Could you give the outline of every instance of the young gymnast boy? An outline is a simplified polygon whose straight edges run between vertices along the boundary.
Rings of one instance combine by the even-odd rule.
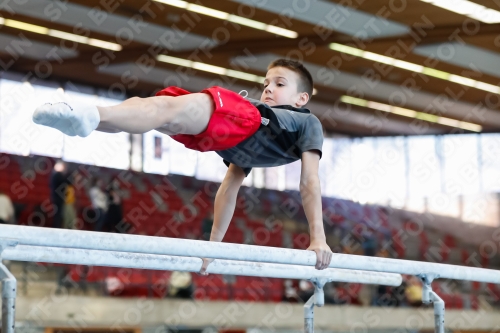
[[[318,171],[322,151],[323,133],[320,121],[304,107],[312,95],[313,83],[312,76],[301,63],[284,59],[278,59],[269,64],[260,101],[245,98],[236,93],[220,87],[211,87],[199,93],[191,93],[178,87],[170,87],[162,90],[153,97],[145,98],[133,97],[115,106],[105,107],[66,103],[45,104],[34,110],[33,119],[35,123],[55,128],[70,136],[88,136],[93,130],[112,132],[144,133],[154,129],[169,135],[189,148],[200,151],[214,151],[223,158],[228,170],[215,198],[214,220],[210,241],[222,241],[234,213],[238,191],[244,179],[254,167],[268,167],[277,166],[301,160],[300,191],[306,216],[309,223],[311,240],[308,250],[315,251],[317,258],[315,269],[327,269],[333,253],[327,244],[323,224],[321,195]],[[205,274],[211,259],[204,259],[200,273]]]

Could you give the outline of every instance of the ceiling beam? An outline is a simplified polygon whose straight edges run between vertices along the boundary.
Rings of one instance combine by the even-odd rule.
[[[424,44],[459,41],[461,37],[469,37],[469,35],[465,34],[460,25],[448,25],[446,26],[440,26],[430,29],[425,30],[425,35],[423,35],[421,30],[413,28],[411,33],[401,36],[395,36],[378,38],[373,40],[372,43],[382,42],[387,43],[393,42],[395,43],[399,40],[406,41],[411,40],[420,45]],[[474,32],[474,36],[483,35],[497,35],[500,30],[500,24],[487,24],[478,22],[478,30]]]

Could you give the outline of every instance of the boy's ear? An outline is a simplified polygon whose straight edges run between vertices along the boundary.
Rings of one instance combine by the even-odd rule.
[[[305,92],[301,92],[299,95],[299,96],[298,100],[296,104],[300,107],[306,105],[309,100],[309,94]]]

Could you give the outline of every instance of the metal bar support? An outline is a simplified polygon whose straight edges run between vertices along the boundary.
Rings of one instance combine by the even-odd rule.
[[[17,282],[15,278],[5,266],[1,263],[2,257],[2,253],[5,248],[12,246],[16,246],[17,242],[10,240],[5,240],[0,242],[0,278],[2,286],[2,332],[9,333],[14,333],[15,325],[15,305],[17,290]]]
[[[304,309],[304,332],[307,333],[314,333],[314,307],[315,295],[312,295],[306,303],[305,302]]]
[[[304,333],[314,333],[314,306],[322,307],[324,304],[324,292],[323,288],[326,282],[332,281],[329,279],[319,278],[315,278],[310,280],[314,285],[315,289],[314,293],[304,305]]]
[[[423,283],[422,298],[422,303],[427,304],[433,303],[434,310],[435,328],[435,333],[444,333],[444,325],[445,305],[444,301],[432,290],[432,286],[431,284],[434,279],[440,277],[435,274],[420,274],[419,276]]]

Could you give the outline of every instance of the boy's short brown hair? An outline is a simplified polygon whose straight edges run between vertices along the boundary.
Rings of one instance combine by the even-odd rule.
[[[282,58],[275,60],[268,65],[268,70],[275,67],[283,67],[291,70],[298,74],[300,79],[299,82],[299,86],[297,87],[299,92],[305,92],[309,94],[309,98],[313,97],[312,96],[313,88],[313,81],[312,77],[310,73],[303,64],[297,61]]]

